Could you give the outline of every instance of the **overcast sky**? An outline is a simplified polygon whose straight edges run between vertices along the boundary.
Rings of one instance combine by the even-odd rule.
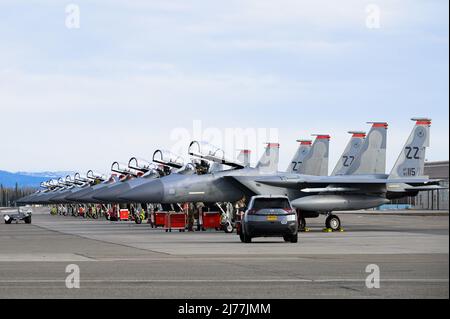
[[[80,28],[69,28],[73,12],[65,1],[35,1],[1,0],[0,5],[0,169],[14,171],[72,170],[81,171],[92,169],[106,173],[114,160],[125,162],[132,156],[150,159],[155,149],[162,148],[179,150],[179,132],[192,132],[200,120],[203,128],[212,128],[226,136],[225,128],[276,129],[281,147],[280,170],[285,168],[297,146],[295,139],[310,137],[314,132],[331,134],[330,172],[348,140],[347,130],[368,129],[367,121],[387,121],[389,125],[387,169],[391,168],[413,125],[409,119],[415,115],[433,118],[431,146],[427,154],[428,160],[447,160],[449,156],[448,140],[449,130],[449,15],[448,1],[343,1],[257,0],[199,1],[179,0],[100,1],[92,0],[71,2],[80,8]],[[266,137],[259,130],[254,160],[258,157]],[[187,144],[180,155],[187,157]]]

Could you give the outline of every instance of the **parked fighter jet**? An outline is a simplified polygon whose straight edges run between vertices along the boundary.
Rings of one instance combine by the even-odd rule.
[[[340,228],[340,221],[338,217],[332,214],[333,211],[363,209],[376,207],[388,202],[394,196],[400,197],[413,196],[419,191],[431,188],[440,188],[436,185],[430,185],[439,181],[427,179],[423,174],[425,151],[429,144],[429,128],[432,120],[421,118],[415,118],[416,124],[401,153],[390,175],[380,174],[364,174],[349,176],[333,176],[326,178],[315,178],[304,176],[267,177],[256,181],[264,185],[279,187],[282,190],[300,190],[301,194],[296,199],[292,198],[292,205],[304,214],[324,214],[328,215],[326,226],[332,229]],[[382,162],[378,167],[376,171],[383,167]],[[391,189],[396,186],[395,193]],[[360,159],[365,155],[359,155]]]
[[[374,174],[370,177],[375,177],[380,173],[384,173],[386,162],[387,123],[383,122],[370,122],[372,127],[367,137],[364,132],[352,132],[352,137],[349,143],[333,171],[333,174],[345,175],[360,174]],[[265,194],[290,195],[295,199],[295,191],[291,190],[282,189],[258,183],[254,176],[236,176],[235,179],[255,194],[261,195]],[[318,169],[323,172],[320,174],[314,173],[318,170],[310,167],[315,167],[304,160],[304,169],[297,172],[293,172],[288,168],[287,173],[296,173],[302,175],[319,175],[326,176],[328,169],[328,161],[324,160],[325,166]],[[305,218],[314,218],[319,216],[318,212],[303,211],[299,216],[299,223],[300,229],[305,229],[306,225]],[[318,142],[324,142],[326,146],[326,150],[323,155],[328,154],[328,144],[329,136],[323,135],[317,135],[314,145]],[[313,164],[320,162],[320,157],[316,156],[309,156]],[[276,176],[289,176],[289,174],[281,173],[277,173]]]

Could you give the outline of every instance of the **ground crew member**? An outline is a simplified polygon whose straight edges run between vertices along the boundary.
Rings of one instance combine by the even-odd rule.
[[[198,217],[197,230],[200,231],[202,226],[203,226],[203,221],[202,216],[203,209],[205,206],[206,205],[202,202],[197,202],[195,205],[196,209],[198,213]]]
[[[187,208],[188,216],[188,231],[193,232],[194,220],[195,208],[193,204],[194,203],[186,203],[185,206]]]
[[[238,220],[241,220],[241,218],[244,212],[245,212],[246,206],[246,198],[245,196],[240,199],[240,200],[236,202],[235,206],[236,210],[236,216]]]

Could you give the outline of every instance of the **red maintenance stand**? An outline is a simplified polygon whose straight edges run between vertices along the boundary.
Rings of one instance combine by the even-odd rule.
[[[219,212],[202,212],[202,231],[206,231],[208,229],[214,229],[218,231],[220,231],[222,227],[221,224],[221,213]]]
[[[119,218],[120,221],[128,221],[129,219],[130,214],[128,209],[120,209]]]
[[[166,214],[164,228],[166,232],[170,232],[173,230],[179,230],[180,232],[184,232],[186,228],[187,221],[186,214],[183,212],[178,212],[180,213],[174,212],[170,212]]]
[[[164,227],[165,225],[166,215],[167,217],[168,212],[163,211],[153,212],[153,221],[152,226],[153,228]]]

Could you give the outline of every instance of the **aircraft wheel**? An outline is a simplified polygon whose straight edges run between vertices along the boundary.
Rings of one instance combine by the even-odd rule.
[[[227,233],[232,233],[233,231],[233,227],[231,223],[229,222],[227,222],[223,227],[223,228],[226,234]]]
[[[334,215],[329,215],[326,220],[326,227],[335,231],[339,230],[341,227],[341,222],[338,216]]]

